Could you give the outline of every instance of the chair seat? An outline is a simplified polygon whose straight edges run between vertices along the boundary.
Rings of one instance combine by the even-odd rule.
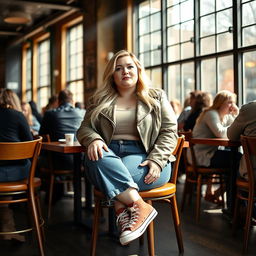
[[[173,194],[176,192],[176,185],[172,183],[168,183],[158,188],[150,189],[152,190],[140,191],[139,193],[142,198],[158,198],[172,195]],[[103,193],[96,189],[94,189],[94,195],[97,197],[101,198],[105,198],[106,197]]]
[[[142,198],[155,198],[169,196],[172,194],[174,194],[176,191],[176,185],[172,183],[166,183],[166,184],[158,188],[155,188],[150,190],[144,191],[140,191],[139,193]]]
[[[0,182],[0,192],[10,192],[23,191],[28,189],[28,180],[26,179],[23,180],[14,182]],[[36,177],[34,179],[34,187],[40,187],[41,183],[41,179]]]

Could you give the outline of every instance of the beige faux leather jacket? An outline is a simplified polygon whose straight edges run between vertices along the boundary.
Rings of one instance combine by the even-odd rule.
[[[138,101],[137,110],[137,128],[142,142],[148,155],[147,159],[149,159],[157,163],[162,168],[165,166],[168,160],[172,161],[176,160],[171,154],[176,145],[177,139],[177,119],[163,90],[155,89],[150,89],[150,94],[156,99],[159,104],[153,109],[151,111],[145,103]],[[103,110],[95,124],[96,130],[92,128],[90,117],[90,109],[86,112],[85,117],[80,127],[77,132],[77,138],[79,142],[87,148],[91,142],[97,139],[101,139],[108,145],[110,144],[115,128],[115,103],[110,107]]]

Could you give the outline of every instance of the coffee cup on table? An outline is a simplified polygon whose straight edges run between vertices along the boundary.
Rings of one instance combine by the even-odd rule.
[[[70,133],[66,133],[65,136],[66,144],[69,145],[73,145],[74,139],[74,134]]]

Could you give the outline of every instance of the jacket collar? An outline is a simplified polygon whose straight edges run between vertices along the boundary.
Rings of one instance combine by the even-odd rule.
[[[140,100],[138,100],[137,107],[137,120],[138,124],[150,113],[150,109],[149,108],[145,103]],[[103,115],[110,120],[114,121],[115,123],[115,114],[114,116],[115,110],[115,106],[116,101],[114,101],[113,104],[110,105],[110,107],[106,108],[101,111],[102,116]]]

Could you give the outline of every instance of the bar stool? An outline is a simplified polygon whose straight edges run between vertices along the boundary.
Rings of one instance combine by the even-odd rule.
[[[176,183],[178,171],[179,162],[183,147],[184,138],[183,136],[178,138],[177,144],[175,149],[172,153],[176,158],[173,167],[171,180],[166,184],[158,188],[153,189],[139,192],[140,196],[148,203],[152,205],[152,201],[162,201],[166,202],[170,205],[175,229],[179,252],[183,254],[184,250],[182,237],[181,230],[181,225],[178,210],[176,196]],[[102,204],[106,199],[105,195],[98,190],[94,189],[94,193],[95,205],[93,226],[91,242],[91,256],[96,256],[96,246],[98,234],[99,223],[100,215],[104,206]],[[152,220],[147,229],[148,245],[149,256],[155,256],[154,235],[154,225]]]

